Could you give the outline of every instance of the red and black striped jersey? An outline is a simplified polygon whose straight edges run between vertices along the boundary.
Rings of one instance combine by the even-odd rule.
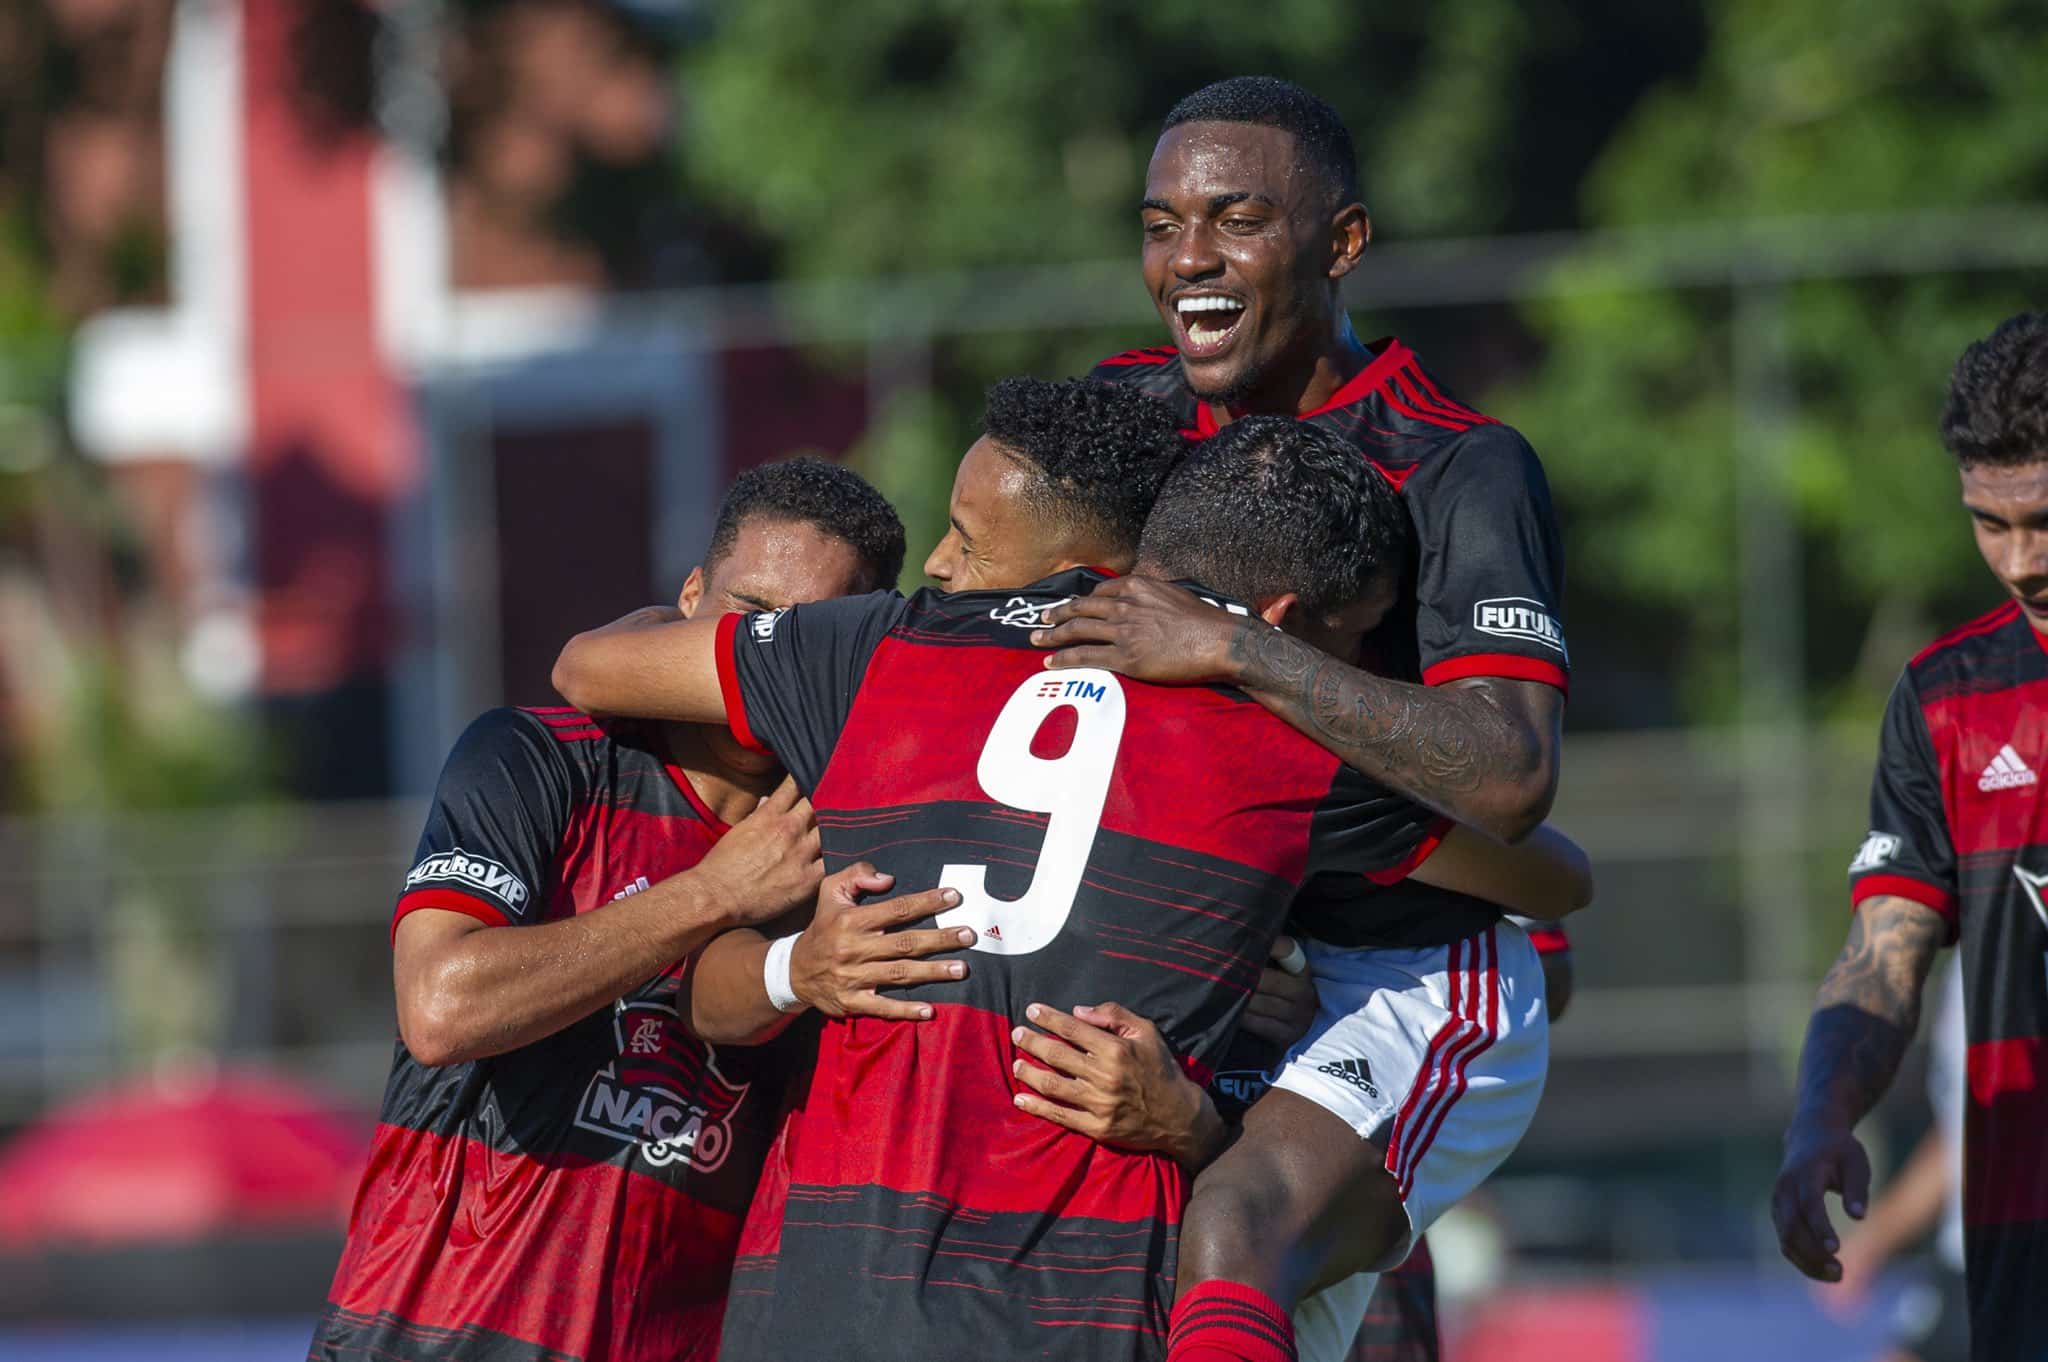
[[[1300,416],[1348,440],[1402,494],[1417,533],[1417,561],[1394,611],[1365,643],[1366,664],[1382,675],[1434,685],[1476,676],[1533,680],[1568,689],[1569,666],[1561,615],[1564,575],[1562,544],[1545,476],[1533,450],[1515,430],[1457,401],[1402,342],[1388,337],[1369,346],[1375,358],[1318,409]],[[1420,884],[1408,884],[1380,900],[1375,936],[1345,929],[1346,916],[1320,913],[1311,900],[1301,904],[1294,929],[1346,946],[1414,944],[1401,929],[1401,921],[1433,921],[1461,912],[1478,929],[1498,913],[1492,905]],[[1134,386],[1172,405],[1190,438],[1207,438],[1219,429],[1211,409],[1186,384],[1175,347],[1132,350],[1098,363],[1090,377]],[[1564,929],[1551,923],[1539,940],[1539,950],[1566,948]]]
[[[1534,680],[1567,689],[1569,665],[1562,623],[1563,551],[1546,478],[1535,453],[1517,431],[1453,398],[1399,339],[1386,338],[1371,345],[1372,361],[1317,409],[1301,416],[1351,442],[1402,495],[1417,532],[1418,562],[1397,609],[1369,642],[1375,672],[1434,685],[1473,676]],[[1219,429],[1210,407],[1188,388],[1174,347],[1133,350],[1103,361],[1090,374],[1098,380],[1131,384],[1170,403],[1191,438],[1207,438]]]
[[[398,1043],[371,1154],[351,1215],[348,1238],[309,1357],[353,1362],[713,1359],[742,1218],[784,1105],[781,1085],[797,1059],[788,1045],[717,1051],[686,1033],[676,1006],[685,961],[615,1003],[525,1048],[471,1062],[429,1069]],[[496,710],[481,716],[461,737],[444,767],[393,922],[422,907],[463,912],[506,931],[593,910],[695,866],[726,830],[667,757],[659,726],[595,720],[571,710]]]
[[[1441,1350],[1434,1265],[1426,1239],[1418,1239],[1408,1257],[1397,1267],[1379,1277],[1354,1342],[1342,1362],[1440,1362]]]
[[[1912,659],[1895,687],[1885,715],[1871,801],[1871,829],[1850,867],[1853,902],[1890,894],[1940,912],[1962,952],[1967,1028],[1964,1213],[1972,1334],[2002,1357],[2048,1357],[2048,1120],[2048,792],[2039,773],[2048,768],[2048,643],[2012,602],[1943,637]]]
[[[1148,685],[1092,669],[1049,671],[1028,636],[1050,606],[1092,590],[1103,576],[1080,569],[1014,592],[876,594],[727,619],[718,649],[729,720],[737,737],[776,753],[814,802],[829,869],[866,859],[894,875],[900,893],[947,885],[965,900],[940,921],[978,929],[966,980],[911,989],[936,1015],[916,1025],[857,1018],[825,1023],[812,1084],[789,1123],[748,1220],[724,1337],[726,1362],[952,1357],[979,1348],[1078,1360],[1156,1358],[1162,1352],[1185,1177],[1167,1158],[1106,1147],[1015,1110],[1012,1031],[1032,1001],[1063,1008],[1115,999],[1152,1020],[1193,1072],[1203,1076],[1236,1024],[1292,898],[1318,872],[1400,877],[1434,845],[1441,820],[1359,776],[1236,690]]]

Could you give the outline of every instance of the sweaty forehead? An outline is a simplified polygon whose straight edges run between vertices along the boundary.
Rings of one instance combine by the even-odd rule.
[[[2038,461],[2012,466],[1982,465],[1966,466],[1961,469],[1961,480],[1964,499],[1974,506],[2013,513],[2009,518],[2024,515],[2032,517],[2048,514],[2048,457]]]
[[[862,567],[857,553],[847,541],[806,522],[753,515],[741,522],[731,548],[711,573],[706,587],[711,595],[731,594],[775,608],[849,594],[859,585]]]
[[[1147,172],[1146,197],[1172,202],[1182,198],[1203,200],[1224,194],[1261,194],[1288,205],[1305,189],[1309,178],[1302,167],[1294,135],[1282,129],[1263,125],[1211,121],[1183,123],[1167,130],[1156,146]]]
[[[1010,451],[984,435],[967,451],[956,474],[953,513],[964,522],[972,522],[970,529],[991,530],[1004,528],[1030,512],[1035,494],[1043,490],[1044,475],[1027,459]]]

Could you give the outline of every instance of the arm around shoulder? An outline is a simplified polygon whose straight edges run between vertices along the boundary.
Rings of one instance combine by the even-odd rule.
[[[1434,886],[1485,899],[1521,916],[1554,921],[1590,905],[1595,892],[1590,858],[1577,844],[1546,822],[1517,845],[1498,845],[1462,826],[1452,828],[1439,847],[1410,874],[1412,878]]]
[[[586,712],[715,724],[726,720],[726,703],[717,651],[728,644],[727,633],[738,616],[684,618],[667,607],[648,607],[571,638],[559,654],[551,676],[553,686],[569,703]]]

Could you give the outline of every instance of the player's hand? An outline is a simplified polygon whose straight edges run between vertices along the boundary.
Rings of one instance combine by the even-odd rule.
[[[1239,627],[1265,627],[1207,604],[1183,588],[1140,576],[1104,581],[1094,592],[1053,608],[1043,615],[1048,627],[1031,631],[1034,645],[1058,650],[1046,662],[1052,668],[1099,667],[1141,680],[1160,683],[1201,683],[1231,680],[1231,643]]]
[[[1871,1174],[1867,1154],[1849,1129],[1796,1121],[1787,1137],[1786,1154],[1773,1192],[1772,1215],[1783,1255],[1806,1276],[1821,1282],[1841,1281],[1844,1266],[1835,1255],[1841,1244],[1826,1211],[1825,1193],[1838,1192],[1849,1217],[1861,1220],[1867,1203]]]
[[[1166,1152],[1190,1167],[1199,1165],[1222,1125],[1205,1090],[1187,1077],[1154,1024],[1114,1003],[1077,1007],[1072,1014],[1036,1002],[1025,1009],[1027,1018],[1050,1035],[1018,1026],[1011,1039],[1025,1056],[1013,1061],[1013,1075],[1027,1088],[1012,1099],[1020,1109],[1102,1143],[1129,1149]]]
[[[863,862],[824,878],[813,920],[796,941],[790,960],[790,987],[799,999],[830,1017],[865,1016],[911,1021],[931,1018],[929,1004],[882,996],[878,990],[961,980],[969,971],[965,961],[930,961],[927,957],[972,946],[977,934],[970,928],[903,930],[908,924],[959,905],[960,895],[952,889],[935,889],[880,902],[862,904],[862,895],[887,892],[895,878]]]
[[[800,797],[792,780],[786,779],[722,837],[698,865],[696,873],[714,882],[730,917],[729,926],[754,926],[812,902],[823,875],[820,842],[809,801]]]
[[[1281,968],[1278,963],[1299,948],[1292,938],[1281,936],[1276,939],[1270,952],[1270,961],[1262,971],[1256,992],[1251,998],[1241,1023],[1241,1030],[1282,1050],[1289,1049],[1309,1032],[1317,1014],[1318,998],[1313,981],[1305,974],[1295,974]]]

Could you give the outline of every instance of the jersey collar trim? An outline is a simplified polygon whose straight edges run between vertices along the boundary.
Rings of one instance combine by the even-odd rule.
[[[688,772],[666,756],[662,756],[662,765],[686,800],[714,838],[721,837],[731,828],[707,804],[690,779]]]
[[[1366,367],[1347,381],[1320,406],[1311,411],[1298,414],[1297,419],[1310,419],[1354,404],[1384,388],[1398,371],[1413,358],[1413,352],[1395,337],[1386,337],[1366,347],[1375,357]],[[1208,402],[1196,398],[1196,434],[1203,439],[1212,436],[1220,430]]]

